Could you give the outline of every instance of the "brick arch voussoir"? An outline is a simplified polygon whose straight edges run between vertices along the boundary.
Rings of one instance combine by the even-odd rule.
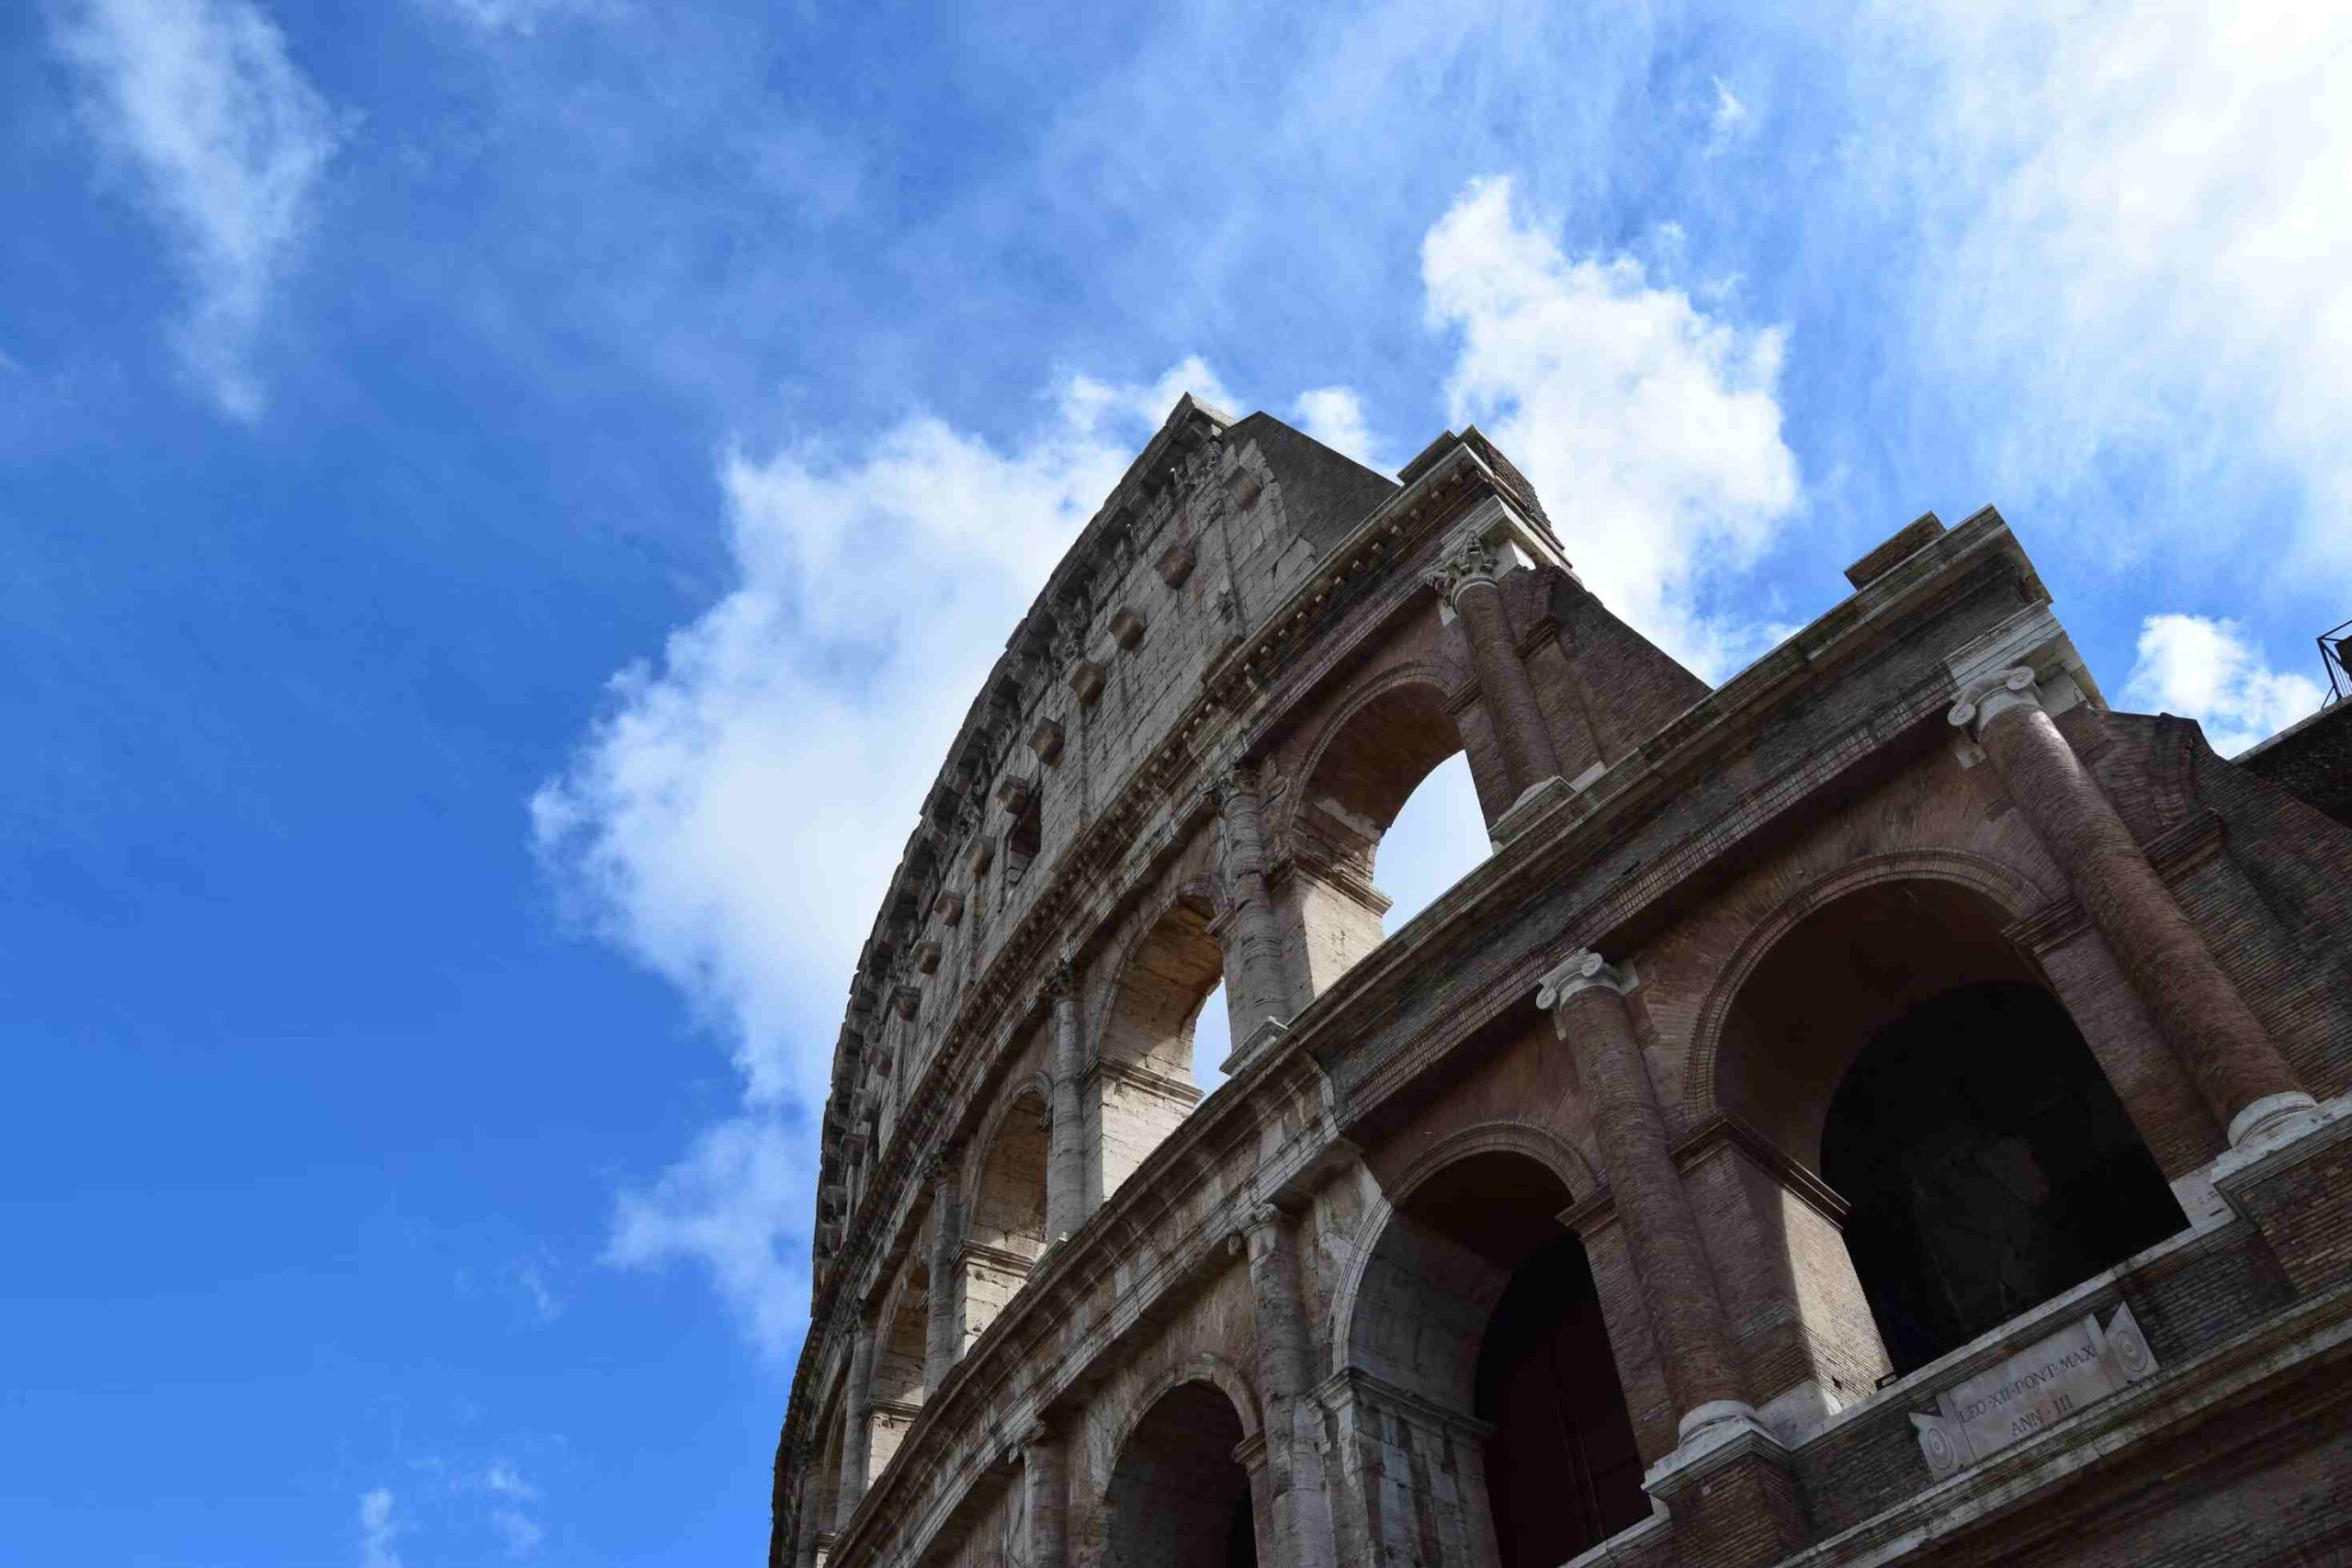
[[[1422,1185],[1449,1167],[1482,1153],[1507,1152],[1521,1155],[1550,1170],[1579,1202],[1604,1185],[1585,1155],[1571,1142],[1546,1128],[1515,1121],[1485,1122],[1450,1134],[1418,1156],[1396,1178],[1393,1193],[1376,1190],[1352,1232],[1348,1258],[1333,1292],[1329,1320],[1329,1371],[1336,1376],[1351,1365],[1356,1311],[1363,1277],[1396,1212]]]
[[[1987,898],[2014,921],[2043,905],[2049,896],[2023,871],[1989,857],[1961,850],[1924,848],[1883,852],[1851,861],[1805,881],[1755,919],[1711,981],[1681,1063],[1684,1091],[1692,1112],[1702,1117],[1714,1112],[1716,1067],[1723,1030],[1746,983],[1782,938],[1809,916],[1839,898],[1869,887],[1904,881],[1937,881],[1962,886]]]
[[[1102,1044],[1121,985],[1134,963],[1170,913],[1186,902],[1207,906],[1215,918],[1226,914],[1228,903],[1219,879],[1207,869],[1170,880],[1136,907],[1131,928],[1118,941],[1115,960],[1087,995],[1081,1015],[1083,1061],[1090,1066],[1099,1060]]]
[[[1106,1450],[1110,1461],[1094,1485],[1097,1503],[1104,1503],[1136,1429],[1166,1395],[1191,1382],[1206,1382],[1218,1389],[1235,1411],[1242,1427],[1245,1441],[1259,1435],[1262,1426],[1257,1393],[1251,1380],[1242,1369],[1228,1359],[1211,1352],[1197,1351],[1159,1370],[1158,1374],[1143,1385],[1149,1391],[1124,1405]]]
[[[1432,659],[1410,659],[1385,667],[1361,681],[1316,728],[1296,766],[1291,771],[1281,803],[1272,815],[1269,853],[1276,859],[1294,852],[1296,818],[1307,797],[1306,785],[1316,777],[1332,746],[1347,734],[1356,718],[1374,701],[1406,686],[1424,686],[1434,692],[1442,702],[1466,679],[1466,673]]]

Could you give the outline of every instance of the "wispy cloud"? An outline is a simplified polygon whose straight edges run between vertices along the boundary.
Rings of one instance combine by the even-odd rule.
[[[865,921],[913,826],[921,796],[989,662],[1045,575],[1182,390],[1225,399],[1208,367],[1188,360],[1148,387],[1068,378],[1025,437],[1005,448],[926,415],[911,415],[854,453],[799,443],[763,455],[731,451],[720,465],[739,586],[702,617],[672,636],[660,664],[631,667],[614,681],[609,708],[568,770],[532,800],[535,837],[547,863],[598,930],[680,987],[729,1047],[745,1089],[742,1112],[711,1126],[655,1183],[619,1199],[607,1258],[626,1266],[691,1258],[706,1269],[755,1344],[788,1355],[803,1313],[814,1163],[811,1115],[826,1093],[839,1008]]]
[[[1682,290],[1651,283],[1641,262],[1625,255],[1568,258],[1551,227],[1517,210],[1509,179],[1475,181],[1428,235],[1421,254],[1430,322],[1460,337],[1460,354],[1447,387],[1453,420],[1478,422],[1529,474],[1563,535],[1580,575],[1613,609],[1704,673],[1717,674],[1763,648],[1764,629],[1744,606],[1729,606],[1714,594],[1755,564],[1794,514],[1800,493],[1797,463],[1783,439],[1777,389],[1784,346],[1779,329],[1747,329],[1707,314]]]
[[[402,1568],[393,1543],[403,1528],[395,1517],[393,1494],[387,1488],[378,1487],[362,1494],[358,1507],[361,1568]]]
[[[542,22],[569,15],[583,15],[614,9],[613,0],[422,0],[429,10],[454,17],[485,34],[526,37],[534,33]]]
[[[187,369],[224,412],[243,421],[258,418],[266,401],[262,383],[249,363],[254,339],[311,223],[317,188],[340,136],[336,116],[291,61],[283,33],[254,0],[88,0],[55,13],[54,42],[80,77],[86,120],[113,165],[127,174],[150,214],[172,239],[194,299],[173,333]]]
[[[1371,468],[1386,470],[1392,468],[1378,452],[1368,429],[1360,394],[1348,387],[1335,386],[1311,389],[1299,395],[1293,405],[1292,417],[1297,427],[1312,437]]]
[[[2165,711],[2199,720],[2215,751],[2232,757],[2288,725],[2316,711],[2324,694],[2318,682],[2305,675],[2272,670],[2245,626],[2233,620],[2177,614],[2146,616],[2138,641],[2136,661],[2123,691],[2126,704],[2151,711]]]
[[[2342,437],[2352,401],[2352,207],[2342,195],[2352,155],[2352,95],[2343,91],[2342,62],[2352,54],[2352,12],[2341,6],[2230,4],[2160,8],[2101,3],[2053,8],[2024,0],[1871,6],[1849,56],[1866,118],[1905,130],[1853,145],[1860,198],[1916,201],[1917,330],[1934,372],[1973,394],[1967,425],[1989,449],[2001,493],[2118,502],[2091,508],[2130,520],[2103,541],[2117,552],[2208,555],[2235,546],[2200,504],[2216,489],[2242,495],[2288,484],[2302,497],[2280,551],[2352,581],[2352,448]]]

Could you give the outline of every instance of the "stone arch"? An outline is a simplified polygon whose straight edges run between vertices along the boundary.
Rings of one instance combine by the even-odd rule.
[[[1956,874],[1953,857],[1856,867],[1815,883],[1764,924],[1713,1023],[1713,1100],[1801,1168],[1819,1174],[1843,1207],[1839,1251],[1783,1237],[1816,1294],[1860,1292],[1878,1337],[1854,1359],[1911,1371],[2175,1231],[2186,1220],[2108,1075],[2034,961],[2006,936],[2018,911],[1998,878]]]
[[[1106,1447],[1115,1467],[1116,1458],[1126,1449],[1135,1430],[1150,1408],[1168,1393],[1190,1382],[1212,1384],[1230,1404],[1240,1422],[1244,1439],[1257,1435],[1262,1427],[1255,1383],[1245,1371],[1229,1359],[1208,1351],[1195,1351],[1181,1359],[1146,1384],[1151,1393],[1128,1404]],[[1110,1483],[1106,1475],[1102,1487],[1106,1490]]]
[[[1724,1021],[1746,981],[1783,936],[1814,911],[1848,894],[1882,884],[1905,880],[1951,882],[1980,894],[2014,921],[2042,904],[2046,896],[2025,874],[1987,857],[1958,851],[1921,849],[1880,853],[1850,861],[1811,881],[1750,927],[1713,979],[1691,1032],[1682,1077],[1690,1107],[1701,1115],[1717,1109],[1717,1065]]]
[[[1348,1366],[1348,1337],[1343,1328],[1351,1322],[1364,1273],[1379,1237],[1400,1202],[1446,1167],[1470,1156],[1487,1152],[1520,1153],[1552,1171],[1575,1201],[1592,1194],[1603,1184],[1580,1149],[1550,1130],[1525,1122],[1491,1122],[1463,1129],[1442,1138],[1406,1167],[1394,1181],[1396,1198],[1374,1189],[1354,1227],[1333,1292],[1329,1320],[1344,1331],[1331,1335],[1328,1371],[1337,1374]]]
[[[1118,1435],[1100,1506],[1105,1568],[1256,1568],[1265,1504],[1262,1464],[1242,1461],[1258,1432],[1253,1396],[1235,1368],[1205,1354],[1188,1362],[1180,1375],[1138,1405]]]
[[[1439,666],[1419,660],[1396,667],[1359,689],[1325,721],[1306,750],[1280,809],[1274,835],[1276,858],[1285,869],[1274,889],[1277,916],[1295,959],[1292,979],[1301,1002],[1319,994],[1383,939],[1390,899],[1374,880],[1379,846],[1408,800],[1441,764],[1468,749],[1447,700],[1449,686]]]
[[[1396,1184],[1396,1197],[1369,1206],[1352,1267],[1333,1304],[1336,1420],[1343,1438],[1342,1483],[1358,1493],[1348,1514],[1374,1538],[1351,1543],[1354,1560],[1412,1562],[1476,1562],[1551,1567],[1647,1516],[1641,1459],[1583,1242],[1559,1218],[1578,1194],[1571,1181],[1592,1174],[1574,1150],[1536,1129],[1493,1124],[1465,1131],[1419,1158]],[[1383,1472],[1382,1451],[1398,1445],[1432,1459],[1403,1478]],[[1453,1475],[1450,1493],[1429,1477],[1443,1470]]]
[[[925,1398],[924,1368],[928,1344],[928,1304],[932,1282],[930,1270],[919,1248],[907,1260],[876,1314],[873,1355],[869,1378],[869,1483],[882,1474]]]
[[[1050,1157],[1049,1092],[1040,1081],[1022,1081],[982,1127],[966,1208],[968,1217],[958,1256],[962,1278],[963,1319],[957,1354],[981,1335],[1024,1284],[1047,1246],[1047,1186]]]
[[[1462,676],[1429,660],[1414,660],[1390,668],[1355,691],[1321,723],[1293,770],[1294,783],[1274,823],[1277,852],[1292,850],[1300,830],[1315,830],[1309,812],[1318,778],[1340,791],[1336,797],[1350,812],[1367,816],[1364,807],[1386,800],[1388,820],[1414,787],[1436,764],[1464,749],[1459,726],[1446,708],[1447,697]],[[1373,739],[1381,735],[1408,741],[1399,754],[1379,758]],[[1411,781],[1397,790],[1397,778],[1409,772]]]
[[[1201,1097],[1192,1070],[1193,1032],[1204,1003],[1223,978],[1224,954],[1213,930],[1218,912],[1213,882],[1195,877],[1174,887],[1137,926],[1098,997],[1082,1100],[1086,1119],[1088,1210],[1099,1206],[1182,1119]]]

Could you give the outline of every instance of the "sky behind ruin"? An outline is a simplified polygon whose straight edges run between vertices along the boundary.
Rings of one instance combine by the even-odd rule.
[[[2316,634],[2352,615],[2352,22],[2320,6],[2213,6],[2160,18],[2127,5],[1451,6],[908,8],[597,0],[401,0],[332,9],[251,0],[55,0],[0,9],[0,692],[17,743],[0,777],[0,1005],[15,1077],[0,1115],[0,1559],[57,1564],[745,1563],[764,1548],[768,1466],[804,1313],[813,1122],[854,955],[934,767],[980,676],[1047,570],[1180,391],[1277,414],[1384,469],[1475,420],[1532,476],[1588,582],[1702,673],[1721,680],[1839,598],[1841,567],[1919,513],[2004,509],[2115,705],[2192,715],[2231,752],[2317,705]],[[1379,866],[1404,914],[1476,858],[1482,835],[1458,764],[1417,796]]]

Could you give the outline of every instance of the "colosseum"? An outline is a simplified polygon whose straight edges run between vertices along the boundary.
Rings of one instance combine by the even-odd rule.
[[[2331,767],[2223,761],[2189,720],[2111,711],[2000,514],[1908,524],[1846,571],[1852,592],[1747,671],[1711,690],[1588,592],[1531,484],[1478,430],[1443,434],[1391,481],[1262,413],[1238,420],[1183,399],[1057,566],[969,706],[861,951],[823,1117],[811,1318],[776,1453],[771,1565],[1421,1564],[2315,1563],[2352,1561],[2352,833]],[[1494,851],[1417,916],[1385,932],[1380,840],[1419,781],[1464,753]],[[1231,1032],[1220,1086],[1195,1086],[1193,1028],[1221,983]]]

